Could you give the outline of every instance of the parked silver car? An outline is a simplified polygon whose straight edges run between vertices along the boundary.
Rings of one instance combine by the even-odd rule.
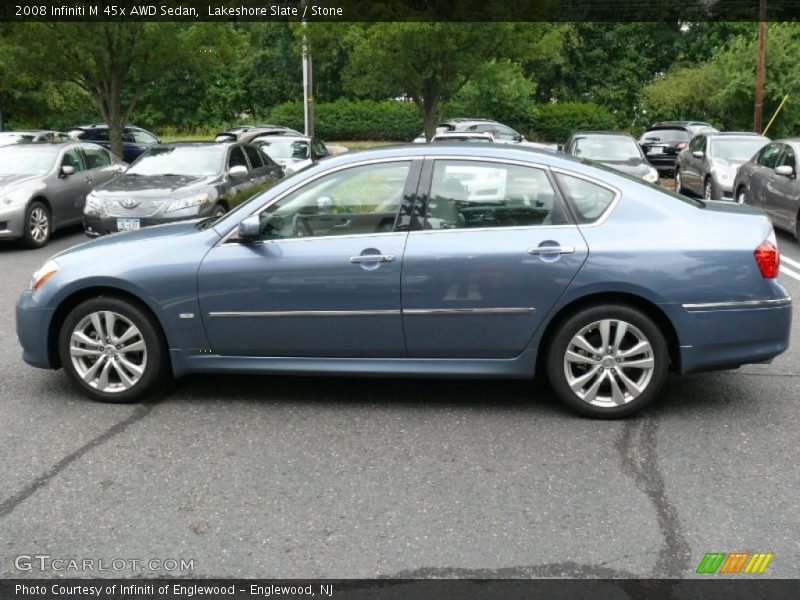
[[[125,164],[102,147],[88,143],[69,142],[61,143],[24,144],[0,147],[0,240],[21,239],[26,246],[34,248],[46,245],[53,231],[59,228],[80,223],[87,194],[97,185],[109,181],[125,170]]]
[[[73,139],[66,133],[50,130],[26,130],[22,131],[6,131],[0,132],[0,146],[10,145],[24,143],[66,142]]]
[[[749,204],[763,209],[770,217],[774,225],[791,233],[800,241],[800,183],[797,178],[798,168],[797,157],[800,152],[800,139],[783,139],[768,144],[739,169],[734,183],[735,197],[738,204]]]
[[[745,132],[703,132],[693,137],[688,146],[678,155],[675,172],[675,188],[678,193],[688,192],[702,195],[706,199],[732,199],[734,182],[738,168],[769,142],[769,138],[757,134]]]

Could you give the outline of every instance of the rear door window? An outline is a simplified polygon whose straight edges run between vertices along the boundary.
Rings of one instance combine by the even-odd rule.
[[[262,168],[264,165],[259,152],[252,146],[243,146],[249,160],[252,169]]]
[[[556,178],[567,200],[572,207],[578,219],[581,224],[588,224],[598,221],[609,208],[616,196],[615,192],[601,185],[585,179],[561,173],[556,173]]]
[[[102,168],[111,165],[111,158],[108,152],[100,147],[86,146],[82,146],[82,148],[86,162],[87,169],[93,169]]]

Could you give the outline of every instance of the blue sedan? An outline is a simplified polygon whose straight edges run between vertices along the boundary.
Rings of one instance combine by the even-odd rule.
[[[64,368],[80,388],[97,400],[124,402],[147,398],[169,377],[197,373],[227,373],[529,378],[544,371],[558,397],[581,414],[615,418],[635,412],[657,397],[669,371],[684,374],[768,361],[788,349],[792,300],[777,279],[780,260],[771,223],[759,209],[727,203],[689,199],[594,164],[528,148],[499,145],[416,145],[349,154],[324,160],[288,178],[224,216],[124,232],[72,248],[51,258],[36,273],[17,305],[17,330],[26,363],[43,368]]]

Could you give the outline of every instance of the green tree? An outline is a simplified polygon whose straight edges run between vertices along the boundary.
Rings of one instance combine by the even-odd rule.
[[[542,33],[550,26],[538,23],[428,23],[394,22],[353,28],[349,34],[354,46],[344,74],[347,87],[357,95],[376,98],[383,98],[405,95],[415,103],[422,114],[426,138],[430,139],[452,100],[476,75],[487,61],[535,55],[541,48]]]
[[[234,57],[238,46],[235,31],[231,26],[222,27],[214,23],[185,24],[181,23],[136,23],[124,22],[74,23],[50,23],[33,22],[14,25],[10,34],[12,63],[22,71],[42,77],[73,84],[89,95],[109,128],[112,150],[121,156],[123,128],[149,85],[157,84],[179,70],[185,73],[224,63]]]

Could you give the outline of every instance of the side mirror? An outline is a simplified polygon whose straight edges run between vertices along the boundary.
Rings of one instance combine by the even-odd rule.
[[[518,134],[515,136],[515,140],[518,142],[523,142],[525,139],[523,135],[522,134]]]
[[[696,158],[700,159],[704,158],[705,155],[703,151],[697,150],[696,150],[692,152],[692,155]]]
[[[795,173],[793,168],[789,165],[782,165],[775,168],[775,173],[778,175],[788,177],[793,177]]]
[[[60,176],[65,178],[70,176],[74,174],[75,172],[75,168],[71,166],[67,165],[65,165],[61,167],[60,172]]]
[[[247,167],[240,165],[230,168],[229,173],[230,177],[234,178],[238,178],[245,177],[248,173]]]
[[[248,242],[258,241],[260,238],[261,221],[259,215],[255,215],[244,218],[239,224],[238,229],[238,237],[241,241]]]

